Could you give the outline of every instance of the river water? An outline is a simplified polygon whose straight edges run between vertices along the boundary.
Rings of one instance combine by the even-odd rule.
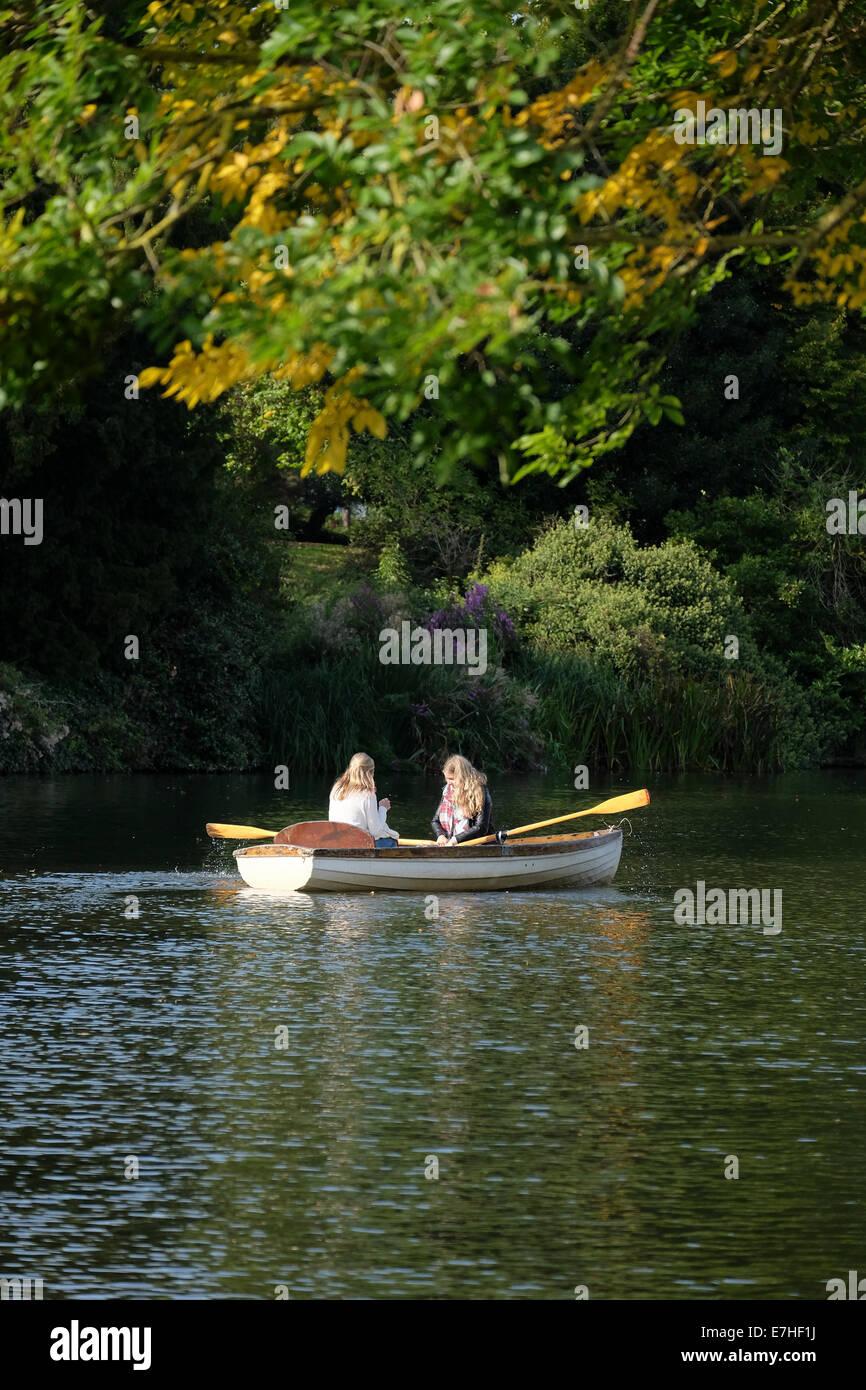
[[[826,1299],[826,1281],[865,1269],[866,972],[863,774],[842,772],[735,781],[696,777],[651,781],[652,806],[632,813],[616,883],[606,889],[441,896],[439,920],[427,920],[420,894],[262,896],[241,886],[228,845],[206,839],[206,819],[279,826],[326,814],[325,782],[278,791],[256,776],[92,776],[0,780],[0,1002],[3,1054],[0,1148],[0,1276],[43,1278],[45,1297],[571,1299],[584,1290],[591,1299]],[[687,925],[674,921],[675,891],[712,887],[781,890],[781,932],[756,923]],[[524,824],[641,784],[599,783],[591,797],[551,778],[491,779],[498,825]],[[406,835],[426,836],[440,782],[383,777],[392,825]]]

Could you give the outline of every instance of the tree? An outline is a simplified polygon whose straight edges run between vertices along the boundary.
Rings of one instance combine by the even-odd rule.
[[[367,0],[351,12],[298,0],[286,9],[221,0],[205,5],[156,1],[125,42],[79,5],[55,0],[28,26],[8,10],[2,21],[9,51],[0,61],[0,160],[4,178],[0,251],[7,270],[0,296],[0,358],[6,399],[16,403],[91,362],[131,309],[165,363],[141,375],[191,407],[268,372],[295,388],[324,383],[323,407],[308,432],[306,467],[342,472],[352,431],[384,437],[388,419],[411,422],[414,455],[444,476],[461,460],[494,457],[505,480],[545,471],[567,482],[598,455],[622,445],[641,421],[681,420],[679,404],[657,381],[671,342],[735,261],[787,267],[787,288],[799,304],[831,299],[854,311],[866,306],[866,181],[862,118],[866,22],[848,1],[652,0],[632,5],[619,29],[607,2],[579,11],[559,0],[527,0],[518,8],[491,0],[407,0],[396,17],[390,0]]]
[[[593,513],[605,510],[630,521],[639,539],[655,543],[666,537],[666,513],[711,503],[722,496],[747,497],[757,488],[777,497],[780,492],[778,469],[780,448],[794,449],[812,476],[830,469],[840,478],[861,464],[866,427],[863,362],[866,357],[866,326],[862,317],[830,303],[798,308],[759,266],[732,278],[703,300],[692,324],[673,345],[660,378],[662,389],[681,398],[687,429],[664,420],[656,429],[642,423],[621,450],[598,461],[577,487],[576,498],[582,500],[582,488]],[[730,372],[738,376],[736,400],[724,386]],[[838,482],[826,496],[837,494]]]

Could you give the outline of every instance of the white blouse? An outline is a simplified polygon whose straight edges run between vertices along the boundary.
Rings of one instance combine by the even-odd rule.
[[[350,792],[343,799],[329,798],[328,820],[354,825],[367,832],[375,839],[388,837],[398,840],[398,834],[387,825],[387,812],[380,808],[374,794],[362,792]]]

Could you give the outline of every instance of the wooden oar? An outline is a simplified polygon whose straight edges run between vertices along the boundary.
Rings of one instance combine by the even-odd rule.
[[[284,834],[283,831],[273,831],[251,826],[220,823],[207,823],[206,828],[207,834],[215,838],[230,839],[273,839]],[[308,847],[355,848],[359,845],[339,844],[329,835],[327,847],[321,835],[314,844]],[[406,839],[401,837],[398,842],[399,846],[416,847],[424,847],[433,845],[434,841]],[[317,823],[299,823],[299,826],[286,827],[286,832],[298,832],[300,824],[307,828]],[[287,835],[283,843],[300,843]],[[307,835],[304,840],[305,844],[313,836]],[[333,823],[323,822],[326,826]]]
[[[208,835],[215,838],[234,839],[251,839],[272,838],[279,832],[249,826],[219,823],[208,823],[205,828]]]
[[[503,832],[506,839],[511,837],[584,816],[596,814],[611,814],[636,808],[648,804],[651,798],[648,790],[644,789],[607,800],[591,808],[540,822],[519,827]],[[479,845],[496,842],[498,836],[495,834],[462,841],[461,846],[468,844]]]

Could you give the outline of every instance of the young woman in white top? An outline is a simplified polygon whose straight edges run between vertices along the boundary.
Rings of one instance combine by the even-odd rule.
[[[331,788],[328,815],[328,820],[354,825],[370,834],[374,839],[376,848],[396,848],[399,835],[387,825],[386,815],[391,803],[387,798],[377,804],[373,761],[366,753],[356,753],[352,758],[347,769]]]

